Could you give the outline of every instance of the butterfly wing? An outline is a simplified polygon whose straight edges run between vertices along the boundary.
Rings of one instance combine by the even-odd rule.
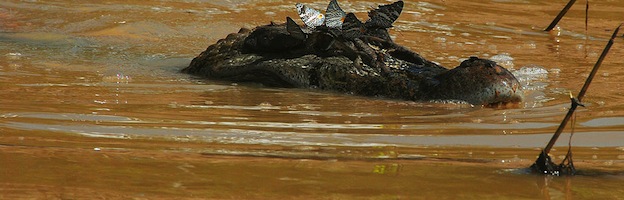
[[[360,37],[363,33],[364,32],[364,28],[362,22],[352,13],[348,13],[345,17],[345,19],[342,25],[342,31],[343,37],[349,39],[356,38]]]
[[[341,28],[346,15],[346,14],[339,6],[336,0],[331,0],[327,8],[325,15],[325,25],[330,28],[336,28],[340,29]]]
[[[372,10],[368,12],[369,19],[366,23],[367,27],[390,28],[394,22],[398,19],[399,16],[402,11],[404,4],[401,0],[391,4],[383,5],[379,6],[378,9]]]
[[[306,6],[304,4],[298,3],[297,2],[296,7],[296,8],[300,17],[306,26],[309,27],[314,28],[322,25],[325,19],[325,16],[317,10],[314,9]]]
[[[304,40],[305,40],[307,36],[306,35],[301,28],[292,18],[288,17],[287,16],[286,28],[288,33],[295,38],[303,41]]]

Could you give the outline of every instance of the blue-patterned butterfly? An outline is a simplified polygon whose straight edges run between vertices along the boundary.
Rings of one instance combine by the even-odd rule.
[[[324,15],[317,10],[314,9],[306,6],[304,4],[298,3],[296,4],[296,8],[297,10],[299,15],[306,26],[311,28],[315,28],[322,25],[324,23],[325,17]]]

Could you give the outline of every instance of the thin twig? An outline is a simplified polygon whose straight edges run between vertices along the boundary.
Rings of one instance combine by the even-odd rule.
[[[608,53],[610,49],[614,42],[614,40],[618,33],[620,28],[624,24],[620,24],[615,30],[613,34],[608,42],[599,58],[595,64],[591,72],[587,78],[581,90],[577,96],[578,103],[580,102],[584,96],[590,84],[597,72],[602,62]],[[547,145],[542,152],[548,154],[554,145],[568,122],[573,114],[576,108],[581,104],[573,102],[571,107],[558,128]]]
[[[570,0],[568,3],[560,12],[551,23],[544,31],[550,31],[554,29],[557,24],[561,19],[567,12],[576,1],[577,0]]]

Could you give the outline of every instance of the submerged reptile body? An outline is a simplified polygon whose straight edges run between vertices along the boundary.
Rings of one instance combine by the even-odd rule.
[[[417,53],[393,42],[388,35],[387,28],[362,25],[349,32],[324,27],[304,31],[289,18],[285,24],[271,24],[257,27],[252,30],[243,28],[237,33],[233,33],[211,45],[191,62],[184,72],[213,79],[226,80],[238,82],[256,82],[275,87],[315,88],[359,95],[419,101],[442,100],[457,100],[479,105],[521,102],[523,97],[519,82],[509,71],[489,60],[472,57],[464,61],[455,69],[448,69],[425,59]],[[354,23],[348,24],[350,13],[342,26],[342,30],[348,30]]]

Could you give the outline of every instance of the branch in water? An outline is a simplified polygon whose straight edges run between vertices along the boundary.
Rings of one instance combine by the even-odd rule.
[[[570,0],[568,3],[560,12],[551,23],[544,31],[550,31],[554,29],[557,24],[561,19],[567,12],[576,1],[577,0]]]
[[[548,166],[552,164],[551,159],[548,154],[556,142],[565,127],[579,105],[584,105],[581,102],[600,66],[610,49],[613,44],[616,37],[620,29],[623,24],[620,24],[615,30],[613,34],[608,42],[599,58],[595,64],[591,72],[587,78],[583,86],[576,99],[571,96],[571,107],[558,128],[547,145],[542,151],[539,157],[531,167],[535,170],[547,174],[559,174],[561,166]],[[551,169],[556,169],[554,171]]]

